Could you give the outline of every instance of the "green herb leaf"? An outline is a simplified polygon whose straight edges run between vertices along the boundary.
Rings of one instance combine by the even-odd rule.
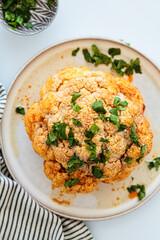
[[[148,163],[148,168],[151,170],[153,168],[157,169],[156,170],[157,172],[160,166],[160,157],[156,157],[158,158],[155,158],[151,161],[153,162],[148,162],[149,164]]]
[[[25,115],[25,111],[24,107],[20,106],[18,108],[17,106],[15,110],[16,112],[17,113],[24,115]]]
[[[82,123],[78,120],[74,118],[72,118],[73,124],[80,127],[82,126]]]
[[[133,62],[133,69],[134,69],[136,73],[138,73],[142,74],[140,63],[140,59],[138,58],[136,58]]]
[[[132,163],[134,159],[132,159],[128,157],[127,156],[124,160],[124,162],[129,163],[127,164],[131,164]]]
[[[120,101],[119,105],[122,106],[128,107],[126,106],[128,106],[128,102],[126,101]]]
[[[68,134],[68,140],[70,147],[77,145],[79,145],[79,141],[78,140],[74,138],[74,133],[73,135],[72,127],[70,127],[70,130]]]
[[[117,125],[118,116],[116,115],[110,115],[109,117],[109,121],[113,123],[115,125]]]
[[[133,75],[133,67],[132,66],[128,66],[125,71],[125,74],[129,76],[129,75]]]
[[[140,142],[139,144],[137,133],[135,132],[136,126],[135,128],[135,124],[134,124],[131,129],[132,133],[131,132],[130,138],[136,145],[140,147]]]
[[[121,60],[116,59],[112,62],[112,67],[111,68],[112,72],[114,69],[119,75],[123,77],[124,75],[124,70],[121,70],[127,67],[128,65],[124,60],[120,59]]]
[[[67,138],[65,131],[66,133],[66,125],[63,121],[63,123],[57,122],[55,123],[54,123],[53,127],[53,131],[55,134],[56,135],[60,138],[58,139],[64,140],[68,139]]]
[[[117,110],[121,111],[125,111],[126,109],[127,108],[123,108],[119,106],[117,106]]]
[[[76,56],[78,52],[80,49],[78,46],[76,49],[72,51],[72,56]]]
[[[55,0],[48,0],[47,3],[49,7],[55,6]]]
[[[142,154],[136,161],[139,163],[142,158],[144,158],[144,154]]]
[[[85,59],[86,61],[92,63],[92,58],[88,50],[89,49],[83,49],[82,51]]]
[[[144,154],[146,150],[147,146],[148,145],[143,145],[141,148],[141,154]]]
[[[120,48],[110,48],[108,51],[108,52],[111,56],[112,58],[116,55],[120,55],[121,53],[121,52]]]
[[[14,28],[12,29],[14,30],[18,27],[23,25],[27,27],[27,26],[28,25],[23,23],[28,23],[29,20],[31,15],[30,10],[34,8],[36,3],[36,0],[26,0],[22,1],[8,0],[2,0],[2,6],[4,18],[7,23]]]
[[[100,143],[101,142],[109,143],[109,140],[105,138],[101,137],[100,139]]]
[[[95,112],[105,114],[107,112],[102,105],[103,105],[103,103],[100,99],[100,101],[95,101],[91,106]]]
[[[26,23],[26,28],[30,28],[34,27],[34,23],[33,25],[31,22],[27,22],[29,23]]]
[[[142,158],[144,158],[144,154],[146,150],[147,146],[145,145],[144,144],[141,148],[141,155],[136,161],[139,163]]]
[[[71,101],[72,104],[75,105],[75,101],[82,95],[79,93],[73,92],[73,93]]]
[[[68,186],[71,187],[75,185],[79,182],[79,178],[74,179],[70,178],[69,180],[65,182],[64,187],[67,188]]]
[[[110,158],[110,153],[108,148],[106,146],[106,150],[105,148],[104,152],[107,153],[108,157],[108,161]]]
[[[92,169],[92,173],[96,179],[98,179],[104,177],[103,172],[104,171],[102,171],[97,167],[93,166]]]
[[[104,167],[107,160],[104,154],[103,153],[103,152],[99,154],[100,159],[100,163],[103,163]]]
[[[94,136],[100,129],[96,124],[93,124],[89,130],[87,131],[86,129],[85,133],[84,133],[87,138],[93,138]]]
[[[130,185],[132,186],[127,188],[127,189],[129,193],[131,193],[135,191],[139,194],[138,195],[139,200],[142,200],[146,195],[145,187],[146,186],[142,185],[136,184],[138,185]]]
[[[114,96],[114,100],[113,104],[117,106],[120,102],[122,100],[120,98],[116,96],[115,98]]]
[[[77,112],[80,113],[80,111],[81,107],[77,104],[78,105],[73,105],[72,109]]]
[[[67,164],[68,165],[68,169],[66,169],[66,172],[69,173],[74,172],[78,169],[84,165],[84,162],[80,160],[78,156],[77,157],[75,152],[74,155],[70,157],[70,159]]]
[[[127,126],[122,124],[121,125],[119,121],[118,124],[119,122],[118,128],[118,132],[121,132],[125,130],[126,128],[127,130]]]
[[[48,138],[47,136],[46,144],[50,146],[51,145],[57,146],[58,148],[57,134],[56,136],[54,132],[52,129],[49,133]]]
[[[89,146],[86,146],[86,149],[89,151],[90,155],[90,159],[89,157],[88,161],[96,161],[97,160],[96,151],[96,144],[91,141],[91,139],[89,140],[85,140],[85,143]]]
[[[117,107],[115,108],[113,108],[108,111],[113,115],[118,116],[118,111]]]
[[[20,16],[18,16],[16,20],[17,23],[21,26],[23,23],[23,18]]]
[[[100,64],[104,64],[108,66],[109,63],[111,63],[111,58],[106,55],[102,53],[101,52],[96,45],[92,45],[92,49],[93,53],[92,58],[92,62],[95,62],[95,66],[98,66]]]

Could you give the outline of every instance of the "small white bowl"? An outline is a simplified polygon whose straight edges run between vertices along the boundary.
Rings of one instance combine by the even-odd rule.
[[[30,22],[35,25],[31,28],[28,28],[24,26],[25,25],[20,26],[14,30],[12,26],[11,26],[4,20],[2,7],[2,3],[0,0],[0,21],[5,28],[14,33],[21,35],[33,35],[38,33],[44,30],[51,24],[55,17],[57,13],[58,9],[58,0],[55,0],[55,5],[51,7],[50,8],[47,4],[47,0],[37,0],[35,10],[31,10],[31,17],[29,21]]]

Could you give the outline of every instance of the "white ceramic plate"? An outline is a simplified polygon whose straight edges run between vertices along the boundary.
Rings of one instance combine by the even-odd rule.
[[[96,44],[102,52],[107,52],[108,48],[113,47],[117,47],[121,48],[122,53],[121,57],[127,61],[130,59],[140,58],[143,74],[135,74],[133,84],[137,86],[143,95],[147,111],[147,117],[151,125],[151,128],[154,134],[154,138],[152,152],[147,156],[145,160],[151,160],[154,155],[160,155],[160,136],[158,127],[160,127],[160,71],[152,62],[143,55],[135,50],[121,43],[105,39],[89,38],[66,41],[55,45],[43,51],[33,58],[21,71],[15,79],[8,93],[8,99],[2,121],[2,147],[6,163],[12,175],[37,202],[49,210],[64,216],[77,219],[88,220],[96,220],[112,218],[126,213],[140,206],[154,195],[160,187],[160,178],[159,171],[149,170],[145,161],[141,165],[136,168],[126,180],[110,185],[101,183],[96,191],[88,194],[66,195],[60,196],[58,189],[51,193],[51,183],[46,177],[43,171],[43,160],[33,151],[31,143],[25,131],[23,117],[15,112],[15,107],[22,105],[26,108],[34,102],[39,100],[39,92],[48,77],[65,67],[72,66],[78,67],[81,66],[86,66],[92,70],[98,70],[111,71],[104,64],[97,67],[85,61],[81,51],[74,58],[71,55],[72,50],[78,47],[82,48],[87,47],[91,52],[91,45]],[[132,184],[139,184],[137,183],[146,185],[147,195],[141,202],[137,198],[129,199],[126,188]],[[64,200],[71,203],[70,205],[64,204],[59,204],[52,200],[54,198],[60,201]],[[133,182],[131,177],[134,177]],[[159,126],[157,127],[154,122]]]

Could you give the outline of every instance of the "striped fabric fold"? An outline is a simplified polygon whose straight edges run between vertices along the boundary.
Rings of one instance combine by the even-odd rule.
[[[42,207],[33,200],[18,183],[14,181],[7,168],[0,149],[0,239],[5,240],[93,240],[92,236],[86,225],[82,221],[73,220],[58,216],[54,213],[50,212]],[[6,94],[4,88],[0,82],[0,120],[1,120],[5,105],[6,99]]]

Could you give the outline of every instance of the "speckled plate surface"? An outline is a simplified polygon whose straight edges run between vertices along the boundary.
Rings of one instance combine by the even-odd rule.
[[[160,120],[160,111],[156,111],[160,108],[160,71],[152,62],[143,55],[135,50],[121,43],[105,39],[89,38],[79,39],[63,42],[50,47],[40,53],[32,59],[29,62],[20,72],[15,79],[8,93],[8,98],[2,121],[2,144],[4,156],[8,167],[12,175],[37,202],[49,210],[64,216],[76,219],[89,220],[98,220],[112,218],[126,213],[135,209],[140,206],[152,197],[157,192],[160,187],[160,171],[150,170],[148,169],[146,161],[152,160],[153,156],[160,155]],[[78,47],[82,48],[86,47],[90,50],[92,44],[96,44],[103,53],[107,52],[108,48],[115,47],[121,48],[121,58],[126,60],[140,58],[143,74],[138,74],[134,75],[133,84],[139,88],[144,98],[144,102],[146,106],[146,116],[150,123],[154,135],[152,152],[146,157],[144,162],[135,169],[128,178],[123,181],[111,185],[100,183],[97,190],[87,194],[81,194],[73,195],[62,194],[58,189],[51,191],[51,183],[46,177],[43,171],[43,159],[38,156],[32,148],[32,145],[25,131],[23,116],[15,113],[15,107],[22,105],[27,109],[32,103],[39,100],[39,92],[48,77],[65,67],[72,66],[78,67],[85,66],[92,70],[101,70],[110,72],[110,69],[104,65],[100,65],[96,67],[90,63],[86,63],[80,49],[76,57],[71,56],[72,50]],[[146,196],[141,202],[137,198],[129,199],[126,188],[133,184],[144,184],[146,187]]]

